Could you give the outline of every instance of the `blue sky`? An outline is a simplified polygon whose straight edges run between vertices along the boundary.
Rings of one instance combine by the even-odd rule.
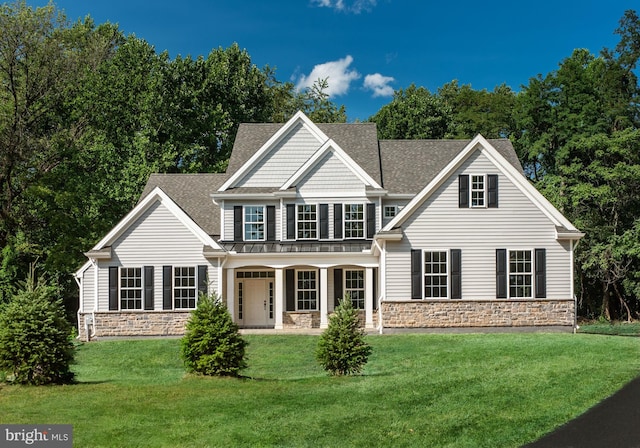
[[[596,55],[603,47],[614,47],[618,40],[613,33],[626,9],[640,9],[636,2],[615,0],[541,0],[532,2],[504,1],[356,0],[74,0],[56,0],[56,4],[72,21],[89,15],[98,23],[117,23],[125,34],[134,34],[152,44],[158,53],[166,49],[172,58],[178,55],[205,56],[214,48],[227,47],[236,42],[249,53],[255,65],[276,67],[276,78],[303,87],[320,77],[329,79],[331,97],[338,104],[345,104],[349,121],[367,119],[390,101],[394,89],[405,88],[413,83],[434,92],[442,85],[455,79],[476,89],[492,89],[503,82],[517,90],[532,77],[550,72],[576,48],[586,48]],[[43,6],[48,0],[26,0],[29,6]]]

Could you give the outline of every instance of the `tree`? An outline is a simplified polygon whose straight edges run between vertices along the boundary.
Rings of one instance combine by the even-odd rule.
[[[6,371],[10,380],[16,383],[36,385],[72,383],[74,376],[70,368],[74,358],[74,347],[71,341],[71,327],[66,319],[62,302],[57,298],[58,292],[56,287],[37,281],[33,270],[23,286],[12,298],[9,303],[0,308],[0,369]]]
[[[186,331],[181,343],[181,354],[188,371],[206,375],[231,376],[237,376],[240,370],[246,368],[245,351],[247,343],[239,334],[237,325],[233,321],[227,309],[218,296],[214,295],[200,295],[196,310],[192,311],[191,316],[186,326]]]
[[[373,116],[368,120],[377,124],[379,139],[438,139],[443,138],[448,134],[452,119],[452,109],[441,98],[433,94],[423,87],[417,87],[413,84],[406,89],[400,89],[394,92],[392,101],[383,107]]]
[[[346,295],[340,302],[333,315],[331,315],[328,327],[321,336],[316,351],[316,358],[322,367],[332,375],[338,376],[360,373],[367,362],[372,348],[364,341],[364,332],[360,327],[358,315],[358,310],[353,308],[350,297]]]
[[[485,89],[481,90],[473,90],[469,84],[460,86],[456,79],[438,89],[438,95],[452,111],[452,116],[447,138],[470,139],[479,133],[486,138],[507,138],[514,132],[515,124],[513,118],[513,109],[515,105],[516,95],[510,88],[504,84],[496,87],[490,92]]]

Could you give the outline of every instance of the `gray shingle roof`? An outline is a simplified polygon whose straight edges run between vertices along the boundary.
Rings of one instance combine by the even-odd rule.
[[[389,193],[404,194],[415,194],[422,190],[441,170],[445,168],[471,140],[380,140],[380,158],[383,176],[383,186]],[[511,143],[508,139],[493,139],[488,141],[513,165],[521,172],[522,168]]]
[[[155,187],[159,187],[179,206],[208,234],[216,237],[220,236],[220,208],[212,202],[210,194],[216,191],[224,182],[227,178],[227,174],[209,173],[200,173],[198,174],[151,174],[139,200],[144,199]]]

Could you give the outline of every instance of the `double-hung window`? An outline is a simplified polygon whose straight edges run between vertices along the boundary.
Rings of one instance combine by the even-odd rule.
[[[345,294],[349,295],[354,309],[365,309],[365,289],[364,270],[345,270],[344,279],[345,284],[344,287]]]
[[[358,239],[366,237],[365,236],[364,232],[365,226],[364,204],[345,204],[344,209],[344,236],[348,239]]]
[[[265,241],[265,215],[263,206],[244,206],[244,241]]]
[[[297,207],[297,239],[318,239],[317,220],[317,206],[314,204],[299,204]]]
[[[447,251],[424,251],[424,298],[448,298],[448,274]]]
[[[196,305],[197,288],[196,287],[196,276],[195,267],[174,267],[174,309],[194,309]]]
[[[532,292],[533,276],[532,250],[509,250],[509,271],[508,275],[509,281],[509,297],[516,298],[529,298],[533,297]]]
[[[471,175],[471,207],[485,207],[485,175]]]
[[[297,273],[297,286],[296,290],[297,294],[297,310],[318,310],[317,293],[317,272],[314,270],[299,270]]]
[[[142,270],[140,267],[130,268],[123,268],[120,269],[120,308],[123,310],[138,310],[142,309]]]

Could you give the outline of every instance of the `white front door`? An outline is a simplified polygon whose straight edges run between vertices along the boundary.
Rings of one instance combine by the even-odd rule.
[[[244,279],[242,282],[242,293],[243,323],[245,327],[270,327],[274,325],[274,283],[273,279],[261,279]]]

